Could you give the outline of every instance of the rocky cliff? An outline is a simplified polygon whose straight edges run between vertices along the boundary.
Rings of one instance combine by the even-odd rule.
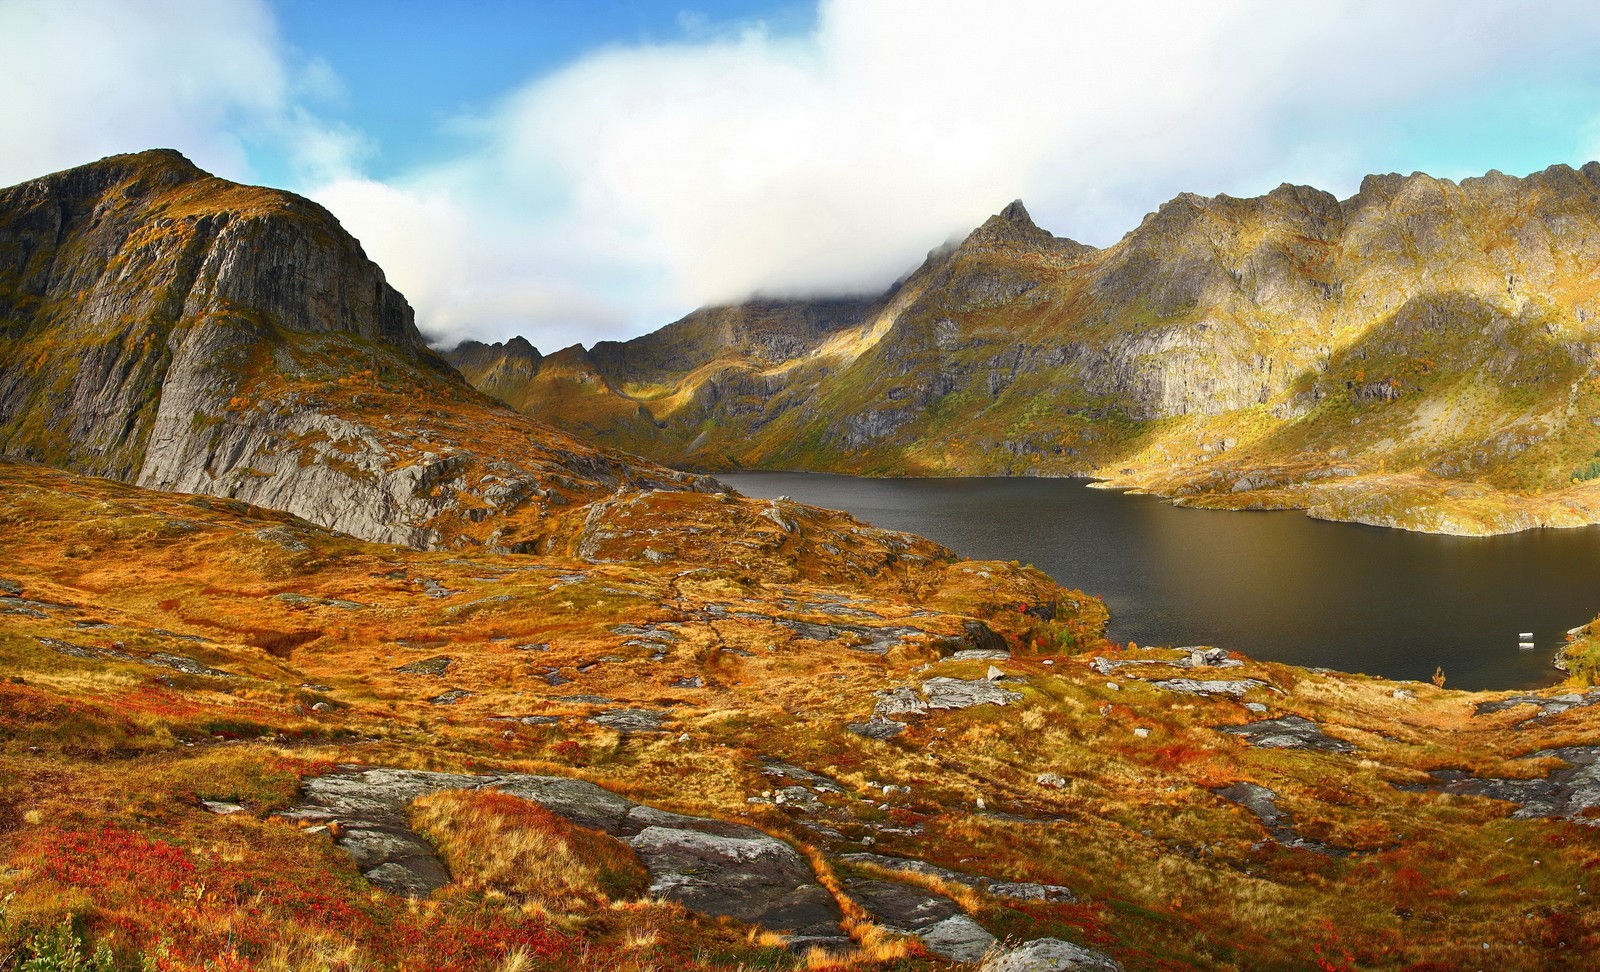
[[[1046,233],[1015,203],[873,301],[857,302],[819,339],[779,360],[728,334],[755,327],[765,304],[707,310],[592,360],[586,394],[520,399],[527,413],[665,462],[699,468],[784,467],[890,474],[1091,475],[1203,506],[1304,508],[1319,516],[1449,533],[1487,533],[1600,520],[1600,340],[1600,164],[1556,166],[1520,179],[1496,173],[1456,183],[1419,174],[1369,176],[1351,199],[1288,184],[1253,200],[1180,194],[1114,245],[1099,251]],[[674,340],[676,367],[639,368],[639,353],[670,332],[695,334],[699,344]]]
[[[516,547],[540,541],[552,507],[599,498],[624,485],[691,488],[695,479],[592,448],[514,413],[471,388],[422,341],[408,305],[328,211],[292,194],[226,182],[207,175],[174,151],[153,151],[111,158],[0,191],[0,453],[159,488],[234,497],[298,514],[313,522],[369,539],[423,547],[475,543]]]

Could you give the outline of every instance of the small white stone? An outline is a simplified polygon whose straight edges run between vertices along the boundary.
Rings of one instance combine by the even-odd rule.
[[[1116,691],[1120,691],[1120,687],[1117,683],[1113,682],[1107,682],[1105,687],[1109,690]]]
[[[1133,730],[1135,735],[1140,738],[1147,738],[1150,734],[1150,730],[1145,727],[1138,727]]]

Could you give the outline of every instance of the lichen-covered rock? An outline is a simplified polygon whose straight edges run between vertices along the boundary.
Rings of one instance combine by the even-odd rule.
[[[1123,966],[1104,953],[1056,939],[1045,938],[1031,941],[1008,950],[986,961],[978,972],[1123,972]]]

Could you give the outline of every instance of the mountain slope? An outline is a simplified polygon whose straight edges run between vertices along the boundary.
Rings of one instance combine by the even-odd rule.
[[[288,192],[238,185],[207,175],[173,151],[114,157],[0,191],[0,453],[164,489],[228,496],[284,510],[363,538],[419,546],[474,544],[524,547],[546,536],[552,508],[602,497],[622,485],[692,488],[692,478],[592,447],[519,416],[471,388],[422,342],[407,304],[329,212]]]
[[[1044,234],[1016,203],[883,295],[835,344],[776,362],[759,358],[712,334],[669,375],[651,372],[649,394],[641,394],[627,353],[596,357],[582,409],[569,396],[526,399],[527,413],[667,463],[703,468],[779,467],[890,474],[1093,475],[1202,506],[1308,508],[1314,515],[1442,532],[1479,533],[1599,521],[1600,424],[1600,165],[1557,166],[1521,179],[1494,173],[1458,184],[1418,174],[1369,177],[1350,200],[1287,184],[1255,200],[1181,194],[1113,246],[1099,251]],[[737,307],[717,310],[723,318],[756,312]]]

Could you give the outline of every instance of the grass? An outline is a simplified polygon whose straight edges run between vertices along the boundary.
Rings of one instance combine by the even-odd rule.
[[[768,937],[649,898],[641,869],[622,844],[495,792],[439,793],[413,809],[458,880],[415,905],[373,891],[333,844],[271,817],[294,802],[300,781],[346,763],[454,771],[555,773],[583,778],[663,809],[750,823],[810,854],[825,885],[852,871],[836,855],[864,848],[1001,879],[1068,885],[1079,902],[1013,902],[923,878],[1002,935],[1054,935],[1108,950],[1132,969],[1477,966],[1544,969],[1600,944],[1600,927],[1578,892],[1594,893],[1600,847],[1593,827],[1509,819],[1505,804],[1400,791],[1440,767],[1525,775],[1534,770],[1513,756],[1593,739],[1600,725],[1592,708],[1517,730],[1517,713],[1472,718],[1476,696],[1423,685],[1397,700],[1390,682],[1251,662],[1234,673],[1280,687],[1262,698],[1360,746],[1355,757],[1250,748],[1214,728],[1256,718],[1235,701],[1173,696],[1129,678],[1113,693],[1086,660],[1106,650],[1104,605],[1018,564],[954,562],[938,551],[821,511],[785,506],[799,533],[787,534],[751,503],[667,492],[623,496],[596,558],[408,552],[293,525],[303,551],[256,537],[286,520],[240,504],[200,502],[15,464],[0,467],[0,563],[29,598],[65,606],[40,619],[5,614],[0,627],[0,895],[12,893],[0,955],[15,954],[68,919],[90,957],[103,943],[122,967],[394,969],[774,969],[795,965]],[[938,674],[978,678],[988,664],[941,661],[968,618],[981,619],[1008,640],[1023,702],[933,714],[886,742],[845,731],[871,711],[875,691]],[[878,656],[798,636],[771,616],[829,623],[824,597],[933,633]],[[1301,833],[1360,853],[1336,860],[1268,843],[1255,819],[1212,792],[1240,780],[1271,787]],[[913,970],[936,967],[916,942],[873,926],[844,896],[859,953],[810,966]],[[832,777],[847,793],[824,794],[816,816],[838,839],[805,826],[812,816],[759,799],[776,785],[760,771],[764,755]],[[35,638],[187,654],[236,677],[190,676],[112,658],[80,659],[50,651]],[[669,732],[626,736],[593,724],[581,693],[668,713]],[[455,659],[440,679],[395,671],[434,654]],[[672,543],[677,559],[658,566],[636,556],[635,545]],[[202,799],[242,804],[246,812],[220,818],[199,809]],[[658,653],[622,624],[670,632]],[[1016,609],[1049,601],[1059,608],[1049,624]],[[474,693],[456,706],[425,701],[449,687]],[[548,726],[490,720],[552,715]],[[540,676],[552,668],[573,681],[553,687]],[[422,579],[459,594],[434,599]]]

